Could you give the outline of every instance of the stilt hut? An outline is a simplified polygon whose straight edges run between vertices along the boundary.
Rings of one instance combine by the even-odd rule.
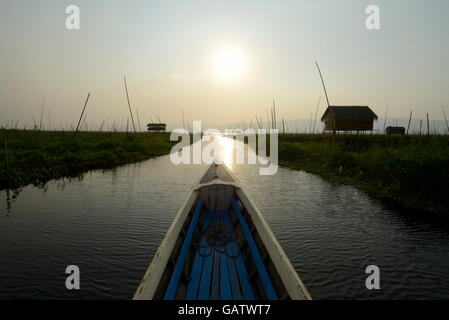
[[[325,126],[324,130],[327,131],[373,131],[373,122],[379,118],[368,106],[329,106],[326,110],[321,119]]]

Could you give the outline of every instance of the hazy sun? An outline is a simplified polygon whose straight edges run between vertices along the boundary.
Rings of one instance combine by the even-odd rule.
[[[246,63],[243,56],[240,51],[234,48],[225,48],[220,51],[215,58],[215,67],[218,75],[224,78],[230,79],[234,79],[241,75],[246,67]]]

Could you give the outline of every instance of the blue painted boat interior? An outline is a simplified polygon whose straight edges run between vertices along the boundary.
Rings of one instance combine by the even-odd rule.
[[[255,296],[253,288],[249,280],[248,271],[242,254],[239,249],[237,235],[234,231],[233,221],[240,224],[247,244],[267,298],[271,300],[278,300],[277,295],[246,221],[244,219],[236,199],[232,199],[232,206],[231,211],[206,211],[202,224],[198,221],[203,208],[203,202],[199,201],[195,209],[180,252],[165,295],[165,300],[172,300],[176,298],[179,284],[189,251],[194,247],[193,262],[189,275],[189,280],[184,299],[189,300],[254,300]],[[198,236],[194,237],[196,228],[200,228],[197,232]]]

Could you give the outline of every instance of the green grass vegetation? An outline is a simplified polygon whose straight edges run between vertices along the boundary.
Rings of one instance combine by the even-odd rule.
[[[374,197],[411,210],[429,211],[447,215],[449,211],[449,136],[396,136],[374,135],[321,135],[288,134],[279,136],[279,164],[293,169],[302,170],[319,175],[332,181],[355,186]]]
[[[449,136],[395,136],[373,135],[336,135],[280,134],[279,139],[279,165],[316,174],[332,181],[355,186],[374,197],[409,209],[449,214]],[[115,166],[147,159],[156,156],[168,154],[175,142],[169,142],[169,133],[153,133],[95,132],[58,132],[27,130],[12,130],[0,129],[0,189],[15,189],[29,184],[42,185],[51,179],[70,176],[76,176],[88,170],[111,168]],[[5,151],[4,141],[7,141],[7,158]]]
[[[91,169],[110,168],[115,166],[138,161],[161,155],[168,154],[175,142],[170,142],[170,133],[135,133],[113,132],[78,132],[75,136],[74,132],[23,130],[12,130],[0,129],[0,189],[15,189],[30,184],[41,185],[51,179],[69,176],[74,176]],[[5,140],[7,146],[5,150]]]

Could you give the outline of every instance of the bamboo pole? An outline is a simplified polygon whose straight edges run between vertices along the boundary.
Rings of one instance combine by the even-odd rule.
[[[266,108],[266,112],[267,122],[268,130],[270,130],[270,123],[268,114],[268,110]]]
[[[411,121],[412,115],[412,110],[411,110],[409,119],[408,123],[407,130],[406,134],[408,135]]]
[[[138,110],[136,107],[137,120],[138,122],[139,131],[142,132],[140,121]]]
[[[44,97],[42,105],[41,112],[39,127],[39,131],[41,131],[42,128],[43,114],[45,103],[45,97]]]
[[[322,74],[317,61],[316,60],[316,65],[321,79],[322,83],[326,98],[328,107],[330,106],[329,100],[328,97],[327,92],[324,81]]]
[[[80,125],[80,129],[81,128],[85,127],[83,128],[86,129],[86,122],[87,116],[88,114],[86,113],[83,118]]]
[[[106,120],[103,120],[99,128],[99,132],[102,132],[103,131],[103,127],[105,123]]]
[[[387,103],[386,113],[385,114],[384,123],[383,132],[385,132],[386,126],[387,117],[389,106]]]
[[[127,99],[129,110],[131,117],[134,130],[135,134],[136,133],[136,129],[134,121],[132,112],[129,98],[128,90],[127,86],[126,77],[124,77],[125,88]]]
[[[185,125],[184,114],[183,109],[181,109],[182,115],[183,129],[185,130],[186,129]]]
[[[88,101],[90,97],[90,94],[92,93],[89,92],[85,102],[84,106],[82,110],[82,112],[75,131],[75,136],[77,132],[78,132],[81,121],[83,117],[83,115],[87,106]]]
[[[446,115],[443,105],[441,105],[441,107],[445,120],[448,132],[449,134],[449,125]]]
[[[261,126],[257,117],[258,116],[255,116],[257,124],[258,124],[259,129],[261,129]]]
[[[32,115],[33,122],[34,126],[34,130],[38,129],[37,128],[37,124],[36,121],[34,117],[34,115]]]

